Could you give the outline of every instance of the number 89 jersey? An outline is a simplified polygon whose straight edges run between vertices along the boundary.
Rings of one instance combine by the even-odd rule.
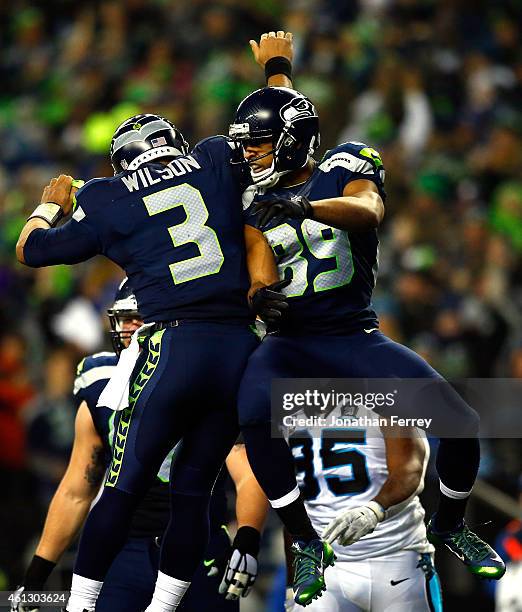
[[[374,286],[377,266],[378,239],[376,230],[358,233],[343,231],[310,219],[302,220],[289,219],[282,223],[268,225],[263,231],[275,254],[281,278],[291,278],[292,282],[284,289],[291,305],[280,326],[281,334],[346,334],[365,328],[377,328],[377,317],[371,306],[371,297]],[[363,143],[344,143],[327,152],[306,183],[291,187],[275,187],[269,191],[251,186],[243,193],[244,222],[257,228],[257,217],[251,212],[255,202],[279,196],[287,198],[297,195],[304,195],[311,201],[342,196],[344,187],[353,180],[366,179],[375,183],[384,200],[384,169],[379,154]]]
[[[382,433],[378,427],[365,428],[351,428],[331,430],[327,429],[299,430],[290,435],[289,444],[294,457],[298,483],[310,518],[314,527],[320,535],[326,527],[339,513],[365,504],[377,495],[388,476],[385,443]],[[425,514],[417,495],[423,488],[423,480],[418,493],[402,503],[389,509],[385,520],[377,525],[375,530],[350,546],[341,546],[336,542],[333,546],[339,561],[352,561],[381,556],[402,550],[414,550],[422,553],[434,550],[426,539],[424,519]],[[426,448],[425,466],[429,456],[429,447],[424,437]]]

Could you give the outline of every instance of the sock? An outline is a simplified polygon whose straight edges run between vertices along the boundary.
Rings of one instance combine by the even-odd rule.
[[[190,582],[176,579],[158,570],[158,575],[155,588],[151,602],[144,612],[171,612],[177,608],[183,596],[190,585]]]
[[[460,526],[464,518],[467,502],[477,475],[480,459],[480,447],[479,440],[475,438],[457,438],[453,439],[445,438],[440,440],[436,461],[436,465],[440,481],[440,490],[439,505],[435,514],[433,524],[436,531],[450,531]]]
[[[284,506],[280,507],[273,505],[281,500],[269,500],[272,506],[285,526],[290,535],[294,541],[298,540],[307,545],[311,540],[320,538],[313,527],[305,508],[304,503],[297,488],[297,499]]]
[[[95,610],[96,601],[103,585],[103,582],[92,580],[74,573],[72,577],[71,594],[66,607],[67,612],[82,612],[85,610],[91,612]]]

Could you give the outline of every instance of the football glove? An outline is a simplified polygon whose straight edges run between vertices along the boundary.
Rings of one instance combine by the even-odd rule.
[[[370,501],[366,505],[350,509],[340,514],[329,523],[322,535],[323,539],[332,544],[337,538],[342,546],[347,546],[356,542],[364,536],[374,531],[378,523],[385,518],[385,511],[376,501]]]
[[[285,279],[259,289],[254,293],[250,300],[250,306],[254,313],[258,316],[268,325],[277,323],[280,319],[284,310],[288,309],[287,297],[280,291],[292,281],[289,279]]]
[[[284,604],[284,608],[285,612],[296,612],[297,610],[297,605],[295,601],[294,596],[293,588],[291,587],[287,587],[286,592],[286,596]]]
[[[219,592],[225,595],[226,600],[235,600],[241,597],[246,597],[249,593],[256,579],[258,570],[257,557],[259,549],[259,543],[260,535],[258,531],[251,527],[241,527],[237,533],[232,546],[232,553],[219,588]]]
[[[23,604],[18,601],[21,595],[25,591],[25,587],[20,585],[13,594],[13,598],[11,603],[10,612],[38,612],[40,609],[40,607],[33,604]]]
[[[220,530],[216,535],[212,536],[208,545],[203,562],[207,576],[218,580],[223,575],[232,551],[232,541],[229,535],[227,527],[222,524]]]
[[[294,196],[291,198],[278,197],[257,202],[254,206],[252,212],[258,216],[257,221],[260,229],[266,227],[271,221],[276,225],[288,218],[298,219],[313,218],[313,209],[311,204],[307,197],[303,196]]]

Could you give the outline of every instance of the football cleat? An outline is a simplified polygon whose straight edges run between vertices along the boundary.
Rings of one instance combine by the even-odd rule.
[[[292,549],[294,556],[294,582],[293,587],[294,597],[294,601],[301,606],[306,606],[314,600],[318,598],[326,588],[324,577],[324,570],[329,566],[334,565],[335,559],[335,554],[330,544],[319,539],[314,539],[306,545],[302,542],[294,542]]]
[[[433,517],[427,525],[427,538],[433,544],[443,544],[466,565],[469,571],[480,578],[498,580],[505,574],[506,568],[503,561],[493,548],[484,541],[468,527],[464,521],[462,523],[460,527],[454,530],[445,532],[436,532],[433,526]]]

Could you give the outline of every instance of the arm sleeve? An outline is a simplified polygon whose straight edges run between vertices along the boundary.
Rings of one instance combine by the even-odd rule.
[[[328,175],[337,182],[337,188],[340,194],[346,185],[352,181],[362,179],[369,180],[375,183],[383,200],[385,200],[386,196],[384,185],[385,170],[380,155],[376,150],[361,143],[351,143],[344,143],[326,153],[319,165],[319,170]]]
[[[27,240],[24,247],[24,258],[27,265],[31,267],[40,267],[61,264],[75,264],[86,260],[102,252],[100,242],[95,232],[87,225],[72,219],[60,227],[46,230],[40,228],[32,231]]]

